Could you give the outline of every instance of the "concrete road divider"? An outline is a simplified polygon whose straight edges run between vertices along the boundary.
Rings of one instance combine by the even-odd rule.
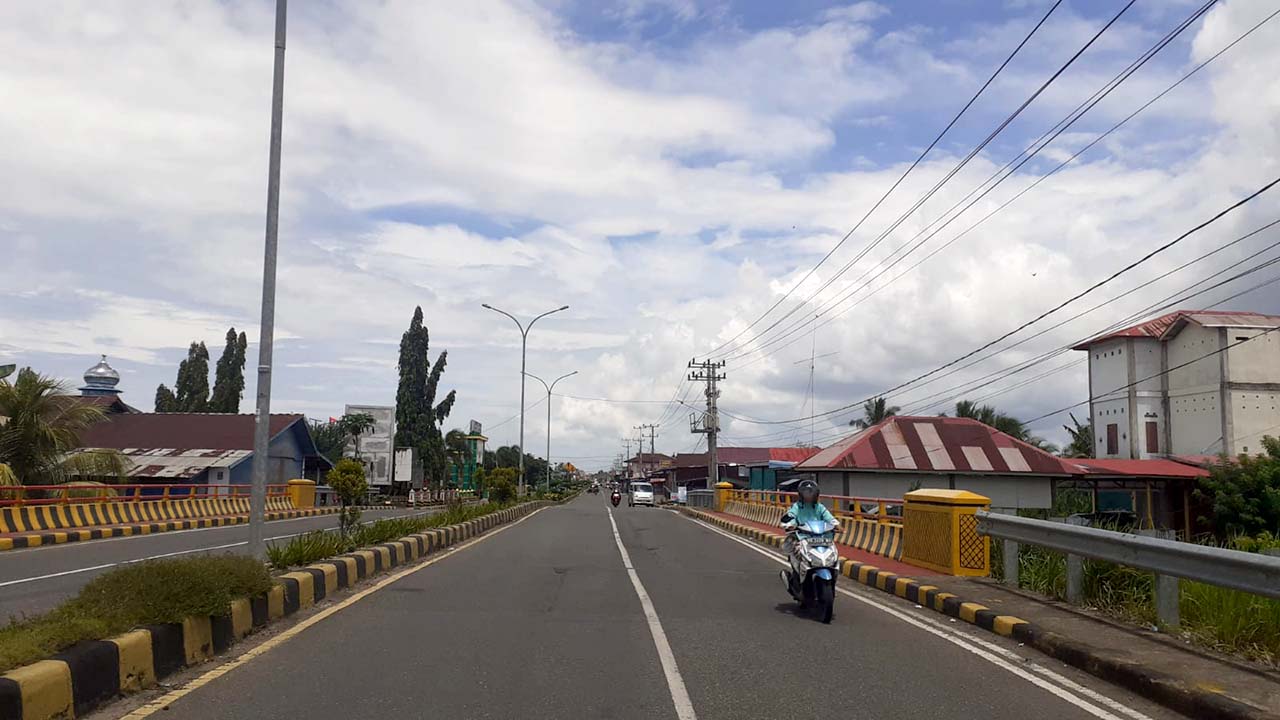
[[[0,675],[0,720],[48,720],[83,716],[113,698],[148,688],[164,677],[212,658],[255,630],[311,606],[343,588],[351,587],[365,578],[408,563],[519,518],[552,502],[535,500],[454,525],[433,529],[325,560],[276,576],[276,584],[262,596],[234,600],[225,615],[187,618],[181,623],[146,626],[113,638],[83,642],[45,659]]]

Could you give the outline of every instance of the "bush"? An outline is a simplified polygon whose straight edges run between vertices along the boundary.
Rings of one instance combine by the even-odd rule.
[[[359,461],[349,458],[342,458],[327,475],[327,481],[334,490],[342,506],[339,518],[340,533],[347,537],[358,525],[362,512],[356,507],[365,497],[368,490],[364,467]]]
[[[394,540],[432,528],[455,524],[486,515],[506,507],[502,504],[488,503],[476,505],[465,505],[454,501],[442,511],[428,516],[388,518],[356,526],[347,533],[328,531],[317,531],[293,538],[283,545],[269,545],[267,552],[269,562],[273,568],[282,569],[311,563],[360,548]]]
[[[125,632],[140,625],[179,622],[189,616],[221,615],[227,613],[232,599],[262,594],[271,587],[272,580],[264,566],[253,558],[237,555],[211,555],[195,557],[150,561],[114,569],[92,580],[74,597],[47,613],[26,620],[15,622],[0,630],[0,671],[30,663],[84,640],[101,639]]]

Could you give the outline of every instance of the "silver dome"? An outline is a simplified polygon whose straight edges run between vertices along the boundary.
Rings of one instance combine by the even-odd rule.
[[[104,354],[96,365],[85,371],[84,376],[85,382],[90,385],[114,387],[119,381],[121,376],[107,362]]]

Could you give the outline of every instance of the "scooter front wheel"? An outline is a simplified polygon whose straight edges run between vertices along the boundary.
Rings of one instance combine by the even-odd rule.
[[[823,582],[818,583],[817,594],[817,606],[820,616],[821,621],[825,624],[829,624],[832,620],[834,607],[834,597],[835,591],[833,582]]]

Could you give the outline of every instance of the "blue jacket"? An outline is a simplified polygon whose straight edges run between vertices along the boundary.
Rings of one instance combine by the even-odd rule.
[[[807,523],[813,521],[825,521],[833,523],[837,522],[833,515],[826,506],[821,503],[816,503],[809,505],[796,501],[786,513],[791,515],[798,526],[802,527]]]

